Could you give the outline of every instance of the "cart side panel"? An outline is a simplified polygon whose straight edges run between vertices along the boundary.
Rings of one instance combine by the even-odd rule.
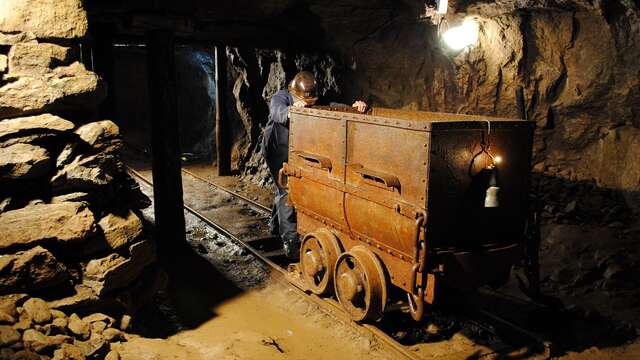
[[[429,132],[419,131],[369,123],[349,121],[347,128],[347,158],[346,175],[347,193],[345,197],[346,213],[351,230],[363,238],[372,241],[372,246],[402,256],[407,261],[411,261],[416,247],[415,232],[415,212],[423,212],[426,202],[426,194]]]
[[[429,247],[471,249],[490,244],[512,243],[520,241],[526,216],[530,183],[530,166],[533,129],[530,122],[520,121],[492,123],[490,135],[490,152],[495,156],[499,156],[503,159],[497,166],[497,184],[500,189],[498,195],[499,207],[491,208],[483,207],[488,185],[487,172],[481,172],[490,162],[490,156],[480,153],[483,134],[486,134],[486,125],[481,122],[472,123],[448,124],[441,127],[435,125],[432,132],[428,206],[430,211],[428,222],[427,234]]]
[[[301,172],[300,177],[289,176],[290,200],[299,212],[304,212],[332,223],[337,226],[345,226],[343,189],[345,169],[345,140],[346,126],[345,121],[333,118],[327,118],[304,114],[291,113],[290,128],[289,164]]]

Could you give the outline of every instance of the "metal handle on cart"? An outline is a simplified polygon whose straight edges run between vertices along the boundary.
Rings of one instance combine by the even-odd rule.
[[[374,170],[368,169],[359,164],[353,164],[349,166],[353,169],[352,170],[361,176],[361,177],[366,183],[391,191],[395,188],[400,189],[400,182],[397,176],[381,172]]]
[[[277,184],[280,188],[285,188],[283,189],[288,190],[288,183],[285,183],[284,179],[287,175],[287,171],[288,167],[287,163],[284,163],[282,168],[279,170],[278,175],[276,180]]]
[[[292,153],[301,158],[310,166],[322,169],[331,170],[332,168],[332,164],[330,159],[326,157],[319,155],[307,152],[300,151],[296,151]]]

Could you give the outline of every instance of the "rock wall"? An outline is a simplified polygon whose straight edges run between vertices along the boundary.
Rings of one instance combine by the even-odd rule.
[[[87,35],[87,19],[80,0],[11,0],[0,3],[0,195],[0,350],[0,358],[43,355],[58,358],[104,357],[109,350],[109,342],[123,338],[114,318],[104,315],[88,315],[95,310],[114,314],[132,313],[150,295],[161,278],[153,263],[155,259],[155,245],[149,238],[137,211],[149,205],[149,200],[136,188],[135,183],[126,173],[119,154],[122,143],[118,127],[111,121],[93,119],[97,105],[105,97],[105,85],[100,78],[77,61],[77,41]],[[128,321],[126,317],[119,324],[124,330]]]
[[[308,52],[285,50],[233,48],[227,48],[228,68],[228,79],[226,101],[228,119],[231,121],[233,137],[232,160],[232,169],[243,173],[254,181],[261,185],[271,184],[270,176],[261,153],[262,131],[268,120],[270,98],[278,91],[286,88],[289,81],[301,70],[311,71],[315,74],[320,90],[320,103],[341,100],[340,75],[343,71],[342,67],[335,57],[323,52]]]

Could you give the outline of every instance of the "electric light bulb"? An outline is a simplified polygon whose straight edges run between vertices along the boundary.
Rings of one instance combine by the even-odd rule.
[[[472,19],[466,19],[460,26],[451,28],[442,35],[443,40],[448,47],[454,50],[460,50],[477,42],[479,29],[477,22]]]
[[[501,156],[497,155],[499,156],[495,156],[494,160],[495,164],[500,164],[502,161],[503,160]]]

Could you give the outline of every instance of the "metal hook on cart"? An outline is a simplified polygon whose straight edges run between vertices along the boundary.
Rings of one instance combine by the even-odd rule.
[[[487,128],[486,137],[483,132],[480,144],[482,149],[476,154],[472,157],[468,170],[469,176],[471,177],[475,176],[472,173],[473,166],[476,160],[480,155],[485,154],[491,159],[491,163],[485,167],[488,169],[495,169],[497,162],[495,156],[491,153],[490,149],[491,145],[491,140],[490,136],[491,132],[491,123],[489,120],[485,120],[487,124]]]

